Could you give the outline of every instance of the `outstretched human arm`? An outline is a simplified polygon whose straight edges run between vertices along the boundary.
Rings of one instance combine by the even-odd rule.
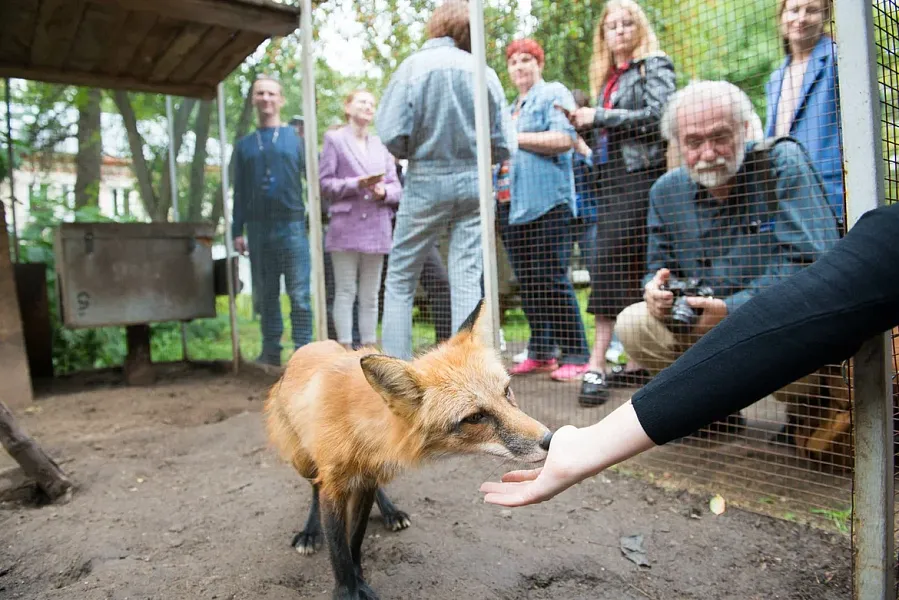
[[[543,469],[507,473],[501,483],[487,482],[481,486],[487,502],[513,507],[543,502],[580,481],[649,448],[677,439],[743,408],[824,365],[838,362],[855,354],[864,341],[899,324],[899,246],[892,242],[899,236],[899,204],[868,212],[830,252],[808,267],[748,300],[633,396],[630,401],[593,426],[585,428],[563,427],[555,433]]]

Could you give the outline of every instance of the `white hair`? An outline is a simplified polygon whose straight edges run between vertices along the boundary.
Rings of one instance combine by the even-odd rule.
[[[730,106],[735,124],[744,128],[746,139],[752,139],[760,125],[760,121],[747,94],[734,84],[726,81],[694,81],[672,95],[667,104],[661,118],[660,127],[662,136],[671,144],[678,145],[678,122],[677,115],[682,107],[697,104],[707,107],[716,106]]]

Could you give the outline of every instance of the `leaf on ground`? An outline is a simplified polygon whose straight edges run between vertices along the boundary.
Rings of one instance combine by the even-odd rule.
[[[709,503],[709,507],[712,513],[716,515],[720,515],[725,512],[726,508],[726,503],[724,498],[719,494],[714,495]]]
[[[651,567],[647,559],[645,550],[643,546],[643,534],[624,536],[620,537],[620,549],[626,558],[641,567]]]

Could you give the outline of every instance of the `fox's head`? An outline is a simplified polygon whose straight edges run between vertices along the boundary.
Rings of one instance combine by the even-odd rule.
[[[368,355],[361,358],[361,367],[368,382],[383,398],[393,413],[405,420],[420,439],[423,458],[449,453],[484,453],[536,463],[546,457],[551,435],[547,427],[527,415],[517,406],[510,384],[510,377],[489,340],[485,325],[486,306],[482,299],[455,336],[428,353],[410,362],[382,355]]]

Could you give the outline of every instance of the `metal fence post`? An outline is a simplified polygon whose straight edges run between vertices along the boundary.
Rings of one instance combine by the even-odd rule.
[[[487,326],[490,333],[494,348],[499,348],[499,326],[500,322],[498,292],[498,275],[496,259],[495,212],[492,173],[492,161],[488,93],[486,78],[487,72],[483,0],[470,0],[470,22],[471,49],[474,60],[474,102],[479,184],[481,235],[482,239],[484,292],[487,311]]]
[[[229,193],[229,179],[226,143],[226,132],[223,83],[220,82],[217,87],[217,107],[219,126],[219,137],[223,214],[225,231],[224,235],[226,250],[226,267],[227,285],[232,343],[232,368],[236,374],[239,370],[240,357],[239,336],[237,321],[234,282],[234,267],[232,260],[234,250],[231,229],[231,205]]]
[[[166,95],[166,104],[167,128],[169,144],[168,159],[168,167],[169,171],[171,203],[175,222],[181,221],[178,193],[176,162],[177,159],[175,151],[173,105],[171,96]],[[182,360],[186,361],[189,360],[187,337],[187,323],[182,321],[181,326]]]
[[[307,191],[307,202],[309,217],[309,237],[312,283],[312,299],[316,340],[328,340],[327,317],[327,307],[325,286],[323,238],[319,176],[318,149],[318,135],[316,115],[315,84],[312,24],[312,0],[303,0],[300,19],[302,46],[302,70],[305,156]]]
[[[852,530],[853,599],[895,598],[893,522],[893,421],[891,396],[889,332],[885,332],[864,344],[853,360],[854,390],[853,414],[855,453]],[[874,36],[872,3],[855,0],[835,0],[834,13],[837,36],[844,43],[838,44],[839,81],[845,184],[847,199],[847,225],[851,227],[864,213],[885,203],[884,174],[881,141],[881,118]]]

